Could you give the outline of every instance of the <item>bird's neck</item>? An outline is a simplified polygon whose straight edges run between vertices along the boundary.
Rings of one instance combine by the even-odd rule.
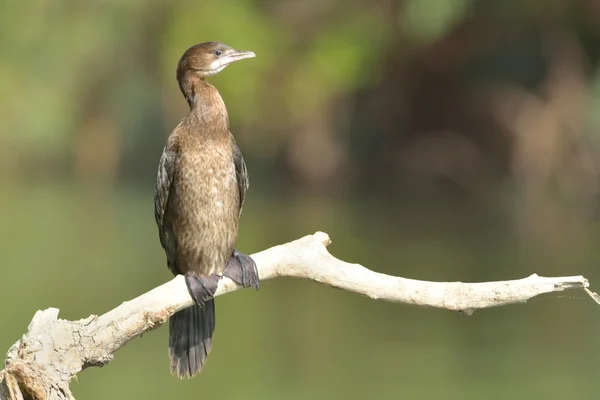
[[[229,134],[229,123],[227,110],[223,100],[216,88],[208,83],[203,79],[195,79],[187,85],[180,85],[182,91],[190,107],[190,112],[188,117],[192,123],[200,125],[204,127],[210,127],[210,131],[216,134]]]

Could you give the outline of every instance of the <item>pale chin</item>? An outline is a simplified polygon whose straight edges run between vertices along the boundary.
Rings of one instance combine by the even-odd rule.
[[[206,77],[215,75],[217,74],[227,67],[230,64],[226,64],[222,65],[216,61],[214,62],[213,62],[211,66],[212,67],[211,69],[206,71],[202,71],[202,75]]]

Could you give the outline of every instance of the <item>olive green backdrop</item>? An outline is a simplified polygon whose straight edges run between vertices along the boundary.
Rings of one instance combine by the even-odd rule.
[[[516,279],[535,273],[548,276],[583,275],[600,291],[598,201],[600,174],[598,151],[600,80],[596,69],[600,46],[600,11],[594,0],[506,2],[496,0],[316,1],[54,1],[0,1],[0,341],[3,352],[23,334],[36,309],[59,307],[62,318],[75,319],[105,312],[170,279],[153,220],[153,188],[157,162],[167,135],[187,111],[174,78],[177,60],[188,45],[216,39],[235,47],[255,51],[257,58],[230,67],[210,81],[220,89],[230,112],[231,127],[246,158],[252,182],[241,222],[239,248],[248,254],[321,230],[331,234],[333,255],[390,274],[436,281],[478,281]],[[214,348],[204,372],[189,382],[169,376],[166,326],[147,334],[119,351],[109,366],[84,370],[71,388],[79,399],[193,398],[236,399],[433,399],[590,399],[600,392],[600,309],[582,292],[573,291],[534,299],[526,304],[476,312],[473,317],[374,301],[309,282],[281,279],[263,283],[259,292],[248,290],[218,298]]]

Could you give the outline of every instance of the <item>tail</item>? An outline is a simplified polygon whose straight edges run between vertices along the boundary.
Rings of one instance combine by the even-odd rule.
[[[169,352],[171,373],[180,378],[190,378],[202,371],[212,347],[212,337],[215,327],[215,310],[214,299],[209,299],[202,308],[196,305],[180,311],[176,313],[170,318],[169,325]]]

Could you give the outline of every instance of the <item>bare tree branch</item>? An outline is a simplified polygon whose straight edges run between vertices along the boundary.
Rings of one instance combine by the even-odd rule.
[[[77,373],[90,366],[102,366],[111,361],[115,352],[131,340],[165,323],[172,314],[193,304],[181,275],[170,281],[100,316],[93,315],[80,321],[69,321],[58,319],[58,310],[51,308],[36,313],[25,335],[8,350],[4,369],[0,373],[0,400],[33,399],[73,399],[68,385]],[[344,262],[332,256],[325,247],[331,242],[327,234],[318,232],[292,242],[265,250],[252,256],[258,267],[261,281],[283,276],[308,279],[376,299],[427,307],[443,308],[471,314],[474,310],[522,302],[541,294],[569,289],[584,289],[598,303],[598,295],[589,291],[587,280],[581,276],[549,278],[534,275],[518,280],[480,283],[442,282],[428,282],[395,277],[374,272],[360,265]],[[242,287],[224,277],[218,287],[217,296],[232,292]]]

